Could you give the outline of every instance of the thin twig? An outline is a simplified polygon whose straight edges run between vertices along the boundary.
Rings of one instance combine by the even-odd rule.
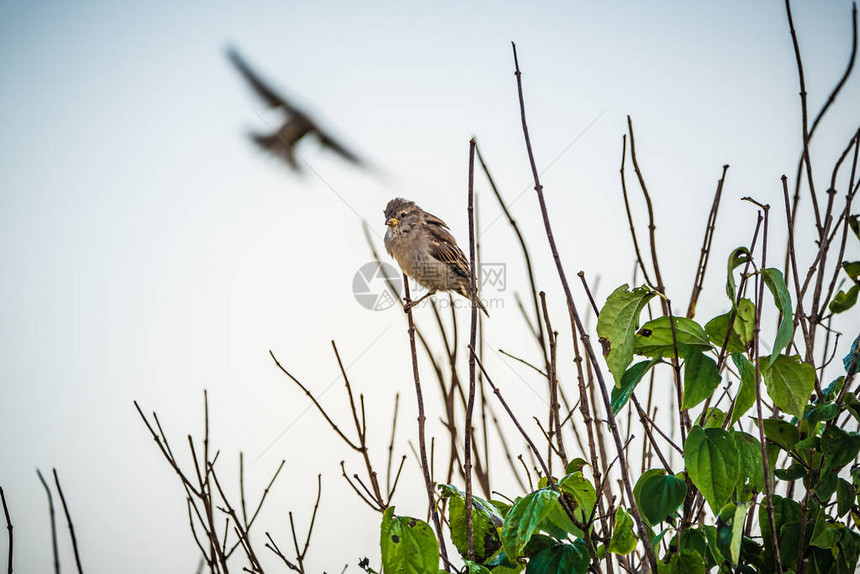
[[[549,375],[550,395],[551,399],[550,404],[550,421],[554,422],[557,447],[556,451],[564,466],[567,466],[568,460],[564,446],[562,428],[559,411],[559,403],[558,399],[559,389],[559,385],[557,371],[557,332],[553,331],[547,307],[545,294],[542,290],[540,296],[542,311],[547,329],[547,336],[550,346],[550,366]]]
[[[651,428],[656,428],[656,425],[651,421],[643,410],[639,402],[634,393],[631,397],[631,399],[639,415],[639,418],[647,437],[653,448],[668,474],[673,474],[671,467],[658,446],[651,432]]]
[[[474,353],[471,353],[469,359],[469,390],[465,421],[464,467],[465,475],[465,501],[467,544],[467,556],[470,561],[475,559],[472,504],[472,438],[473,430],[472,425],[475,397],[475,384],[476,378]],[[468,209],[470,268],[470,294],[471,298],[470,349],[474,349],[477,341],[477,314],[478,306],[476,276],[474,213],[474,162],[476,142],[473,137],[469,143],[468,200]]]
[[[360,395],[360,401],[362,417],[360,422],[358,416],[352,391],[349,380],[338,350],[333,339],[331,342],[340,371],[345,383],[346,388],[350,403],[354,423],[360,446],[359,451],[362,455],[367,473],[373,492],[374,499],[382,505],[383,505],[381,490],[378,483],[377,474],[373,468],[369,455],[366,443],[366,425],[363,395]]]
[[[839,253],[836,259],[836,266],[826,295],[824,299],[825,304],[831,300],[841,268],[840,261],[841,263],[845,250],[849,226],[848,220],[854,195],[854,184],[857,171],[858,161],[858,151],[860,151],[860,128],[854,135],[854,154],[845,205],[840,219],[842,231]],[[840,229],[840,223],[837,223],[836,228]]]
[[[827,100],[822,107],[813,121],[808,134],[804,151],[808,150],[808,144],[824,116],[836,99],[838,95],[852,73],[855,64],[858,44],[857,21],[857,13],[856,4],[852,4],[852,46],[848,63],[844,72],[830,94]],[[806,153],[801,153],[796,172],[794,194],[791,210],[793,214],[790,226],[793,231],[797,210],[800,197],[800,190],[802,171],[806,157]],[[787,268],[789,264],[789,254],[787,249],[785,261],[785,267]],[[799,54],[795,54],[799,59]]]
[[[523,132],[545,229],[559,277],[564,290],[572,326],[571,333],[579,331],[589,359],[595,367],[595,372],[599,383],[611,433],[615,442],[621,466],[621,475],[641,541],[648,540],[648,534],[636,503],[633,497],[626,458],[614,415],[611,410],[610,400],[603,375],[599,368],[596,355],[576,310],[560,257],[556,247],[541,184],[528,133],[526,119],[521,77],[516,52],[516,46],[512,43]],[[643,547],[651,569],[657,571],[657,562],[650,544],[645,543]],[[658,278],[658,284],[662,282]]]
[[[440,549],[440,553],[447,571],[449,562],[440,521],[436,508],[433,482],[431,477],[427,459],[425,432],[425,418],[423,396],[418,368],[415,340],[415,328],[411,307],[406,312],[408,320],[408,329],[414,381],[418,406],[418,431],[420,460],[423,473],[429,508]],[[410,300],[408,278],[404,273],[403,279],[405,299]]]
[[[530,451],[540,465],[549,485],[555,492],[559,493],[559,502],[570,520],[579,528],[585,532],[588,530],[586,525],[582,521],[577,518],[565,497],[564,493],[560,491],[542,456],[533,441],[525,431],[501,394],[499,389],[492,381],[481,362],[477,358],[475,354],[474,349],[469,347],[471,354],[476,360],[477,364],[494,393],[501,403],[510,418],[530,447]],[[599,572],[599,563],[596,552],[590,539],[585,540],[592,558],[592,564]]]
[[[767,456],[763,421],[760,374],[760,359],[759,350],[761,311],[761,303],[763,299],[764,281],[760,274],[756,277],[755,291],[756,295],[755,308],[753,359],[755,374],[757,421],[764,476],[764,489],[775,562],[778,574],[782,574],[783,570],[779,550],[772,494],[772,487],[769,463]],[[762,247],[762,258],[761,269],[766,268],[767,241],[768,229],[768,217],[769,205],[763,205],[764,223]]]
[[[0,486],[0,500],[2,503],[8,534],[8,574],[12,574],[13,570],[13,526],[7,504],[3,488]]]
[[[785,0],[785,7],[796,61],[800,91],[802,119],[803,158],[806,168],[807,181],[813,206],[816,224],[819,235],[823,240],[822,221],[817,198],[814,186],[814,181],[809,153],[809,142],[810,136],[808,123],[807,100],[807,95],[801,55],[792,16],[790,4],[790,0]]]
[[[70,533],[70,538],[71,540],[77,568],[79,574],[82,574],[82,570],[75,532],[74,527],[68,507],[60,483],[56,469],[52,469],[52,470],[58,493],[60,497],[63,508],[67,521]]]
[[[652,202],[650,196],[637,160],[632,120],[628,114],[627,118],[628,124],[628,131],[630,138],[631,159],[646,203],[649,221],[648,229],[652,263],[656,279],[656,290],[661,293],[665,293],[665,289],[659,265],[657,253],[655,232],[656,227]]]
[[[548,374],[543,371],[539,368],[528,361],[524,359],[506,351],[502,348],[498,349],[499,353],[519,362],[533,370],[544,378],[549,378]]]
[[[633,220],[626,185],[625,172],[624,172],[626,160],[627,136],[625,133],[622,139],[623,143],[622,150],[622,156],[620,172],[622,191],[630,232],[633,242],[636,257],[636,261],[643,274],[645,282],[650,285],[652,284],[650,279],[641,254]]]
[[[536,327],[531,327],[537,339],[542,352],[545,365],[549,363],[546,341],[543,335],[543,329],[541,323],[541,314],[538,302],[538,291],[530,254],[525,239],[507,205],[504,201],[492,177],[481,153],[480,146],[476,146],[477,157],[488,180],[491,189],[516,236],[521,247],[526,267],[535,315]]]
[[[342,475],[344,478],[360,498],[374,510],[378,512],[383,512],[384,510],[380,503],[374,500],[372,496],[369,498],[360,490],[355,485],[348,476],[345,469],[345,462],[340,460],[340,465],[342,469]]]
[[[269,350],[270,355],[278,368],[300,387],[336,433],[343,439],[345,443],[353,449],[360,452],[362,447],[356,444],[344,434],[329,416],[309,390],[296,378],[282,366],[271,350]]]
[[[694,283],[687,312],[687,318],[694,318],[696,307],[699,296],[702,290],[714,234],[716,220],[727,169],[729,168],[729,164],[723,165],[723,171],[720,179],[718,183],[711,209],[709,214],[699,260],[697,267]]]
[[[388,498],[390,502],[392,492],[391,483],[391,470],[393,455],[393,449],[396,429],[398,412],[399,412],[399,400],[400,394],[399,392],[395,394],[395,401],[392,420],[392,427],[388,450],[388,458],[386,470],[386,489],[388,493]]]
[[[51,529],[52,547],[54,563],[54,568],[55,574],[59,574],[60,570],[60,565],[58,553],[58,547],[56,527],[55,513],[52,494],[50,488],[40,470],[37,468],[37,475],[45,491],[48,498]]]

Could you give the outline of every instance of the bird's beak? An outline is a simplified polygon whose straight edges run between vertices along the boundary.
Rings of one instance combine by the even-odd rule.
[[[391,217],[393,218],[388,218],[385,223],[386,226],[393,227],[398,225],[400,221],[396,218]]]

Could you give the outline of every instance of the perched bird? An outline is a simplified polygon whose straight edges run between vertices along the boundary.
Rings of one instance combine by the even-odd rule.
[[[235,49],[229,48],[228,57],[251,86],[270,108],[282,109],[288,117],[278,130],[270,134],[251,133],[251,138],[259,146],[285,161],[296,171],[300,171],[300,166],[294,154],[294,148],[303,137],[310,133],[315,134],[319,139],[322,145],[336,152],[346,159],[361,166],[364,162],[360,158],[319,128],[311,118],[293,105],[263,82],[238,53]]]
[[[384,239],[386,249],[406,274],[428,290],[426,294],[418,300],[408,304],[407,310],[429,296],[438,291],[451,291],[471,299],[469,262],[449,231],[447,224],[437,217],[423,210],[413,202],[402,198],[395,198],[389,202],[384,212],[387,229]],[[484,313],[489,315],[485,307],[478,298],[476,303]]]

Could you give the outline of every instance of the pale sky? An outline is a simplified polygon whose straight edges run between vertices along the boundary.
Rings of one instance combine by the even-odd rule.
[[[368,398],[372,455],[383,468],[394,392],[403,394],[397,452],[411,454],[395,504],[399,513],[424,516],[423,484],[407,443],[415,437],[415,406],[404,317],[399,310],[367,311],[352,297],[353,276],[370,257],[360,226],[366,219],[382,252],[383,207],[394,196],[408,197],[448,222],[461,244],[467,243],[466,196],[468,139],[475,134],[499,184],[530,240],[540,287],[548,293],[561,343],[563,384],[573,382],[563,296],[546,244],[522,139],[510,43],[517,41],[533,145],[554,221],[557,242],[570,277],[582,269],[591,281],[600,274],[599,299],[632,276],[632,248],[623,211],[618,172],[627,113],[634,118],[639,159],[654,200],[659,248],[670,296],[686,309],[705,222],[722,164],[730,163],[708,277],[697,317],[703,320],[727,308],[722,288],[726,255],[750,239],[756,212],[739,197],[750,195],[772,204],[775,223],[784,217],[779,177],[794,174],[800,147],[800,110],[794,58],[782,2],[508,2],[466,6],[461,2],[213,3],[12,2],[0,4],[0,302],[0,475],[15,525],[16,572],[47,572],[51,566],[47,504],[34,470],[59,469],[87,572],[192,572],[199,558],[188,528],[182,490],[134,412],[132,399],[157,412],[176,446],[201,430],[203,388],[209,391],[213,445],[221,450],[221,472],[233,489],[239,449],[255,462],[245,472],[254,499],[282,458],[288,461],[256,531],[261,553],[265,529],[289,547],[287,510],[293,510],[303,531],[312,508],[317,473],[323,473],[323,499],[308,559],[309,571],[336,571],[366,555],[378,563],[378,517],[359,501],[340,475],[339,460],[358,472],[362,462],[337,439],[301,393],[273,365],[268,350],[317,394],[333,384],[321,400],[345,426],[349,415],[329,340],[336,339],[354,387]],[[309,140],[298,151],[313,169],[300,177],[250,145],[244,133],[278,121],[249,91],[223,55],[233,43],[262,74],[389,175],[383,179],[364,173]],[[508,285],[487,325],[487,346],[538,359],[512,295],[527,285],[519,250],[482,177],[477,177],[484,261],[506,263]],[[793,7],[807,75],[811,114],[818,110],[847,62],[851,34],[849,2],[803,2]],[[814,156],[823,180],[858,125],[860,82],[853,78],[816,136]],[[491,353],[486,366],[527,419],[545,411],[539,378],[525,367]],[[430,433],[440,437],[438,390],[424,362]],[[641,233],[646,227],[631,165],[627,170]],[[64,524],[59,525],[64,568],[74,567]],[[429,309],[418,310],[416,318],[438,340]],[[803,200],[800,226],[810,237],[809,201]],[[858,330],[856,313],[839,324],[848,333]],[[785,241],[777,228],[770,239],[780,251]],[[574,294],[583,310],[587,303],[577,283]],[[809,246],[801,251],[804,269],[811,259]],[[498,486],[516,496],[512,482]],[[497,455],[500,478],[508,471]]]

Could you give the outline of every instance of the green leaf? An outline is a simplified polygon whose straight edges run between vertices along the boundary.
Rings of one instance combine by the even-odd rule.
[[[703,557],[697,552],[691,549],[683,548],[680,553],[673,554],[667,563],[658,562],[658,574],[705,574],[706,571]]]
[[[707,541],[705,533],[701,530],[693,528],[686,529],[677,531],[669,545],[670,552],[676,552],[682,548],[688,548],[694,550],[704,557],[707,555]]]
[[[663,316],[647,322],[635,333],[633,349],[635,354],[653,357],[674,356],[674,344],[676,339],[680,354],[682,344],[701,351],[707,351],[713,349],[702,327],[693,320],[682,317],[675,317],[674,322],[675,339],[673,339],[673,328],[669,316]]]
[[[860,282],[860,261],[855,261],[851,262],[847,261],[843,261],[841,265],[842,268],[854,283]]]
[[[464,559],[464,563],[466,567],[466,574],[490,574],[490,570],[489,570],[484,566],[480,564]],[[442,572],[447,572],[444,570],[440,570],[439,574],[442,574]]]
[[[643,518],[651,525],[655,525],[673,515],[678,508],[683,504],[687,490],[685,480],[669,475],[654,475],[645,480],[640,488],[638,504]]]
[[[789,482],[805,477],[808,473],[804,466],[797,462],[794,462],[784,469],[776,469],[773,474],[780,479]]]
[[[794,333],[792,314],[792,304],[791,297],[786,286],[782,272],[774,268],[767,268],[762,270],[762,275],[765,283],[772,294],[776,305],[782,314],[782,319],[778,328],[768,366],[772,365],[783,349],[790,343]]]
[[[710,407],[706,416],[704,426],[706,428],[722,428],[722,427],[727,415],[721,409],[714,407]]]
[[[749,502],[744,504],[738,504],[735,509],[732,525],[731,533],[730,550],[732,563],[737,567],[740,557],[741,549],[741,545],[743,537],[744,519],[750,504]]]
[[[625,405],[634,391],[636,387],[651,367],[660,361],[659,357],[648,361],[642,361],[635,364],[625,371],[619,384],[621,385],[613,387],[611,394],[611,406],[614,414],[617,415]]]
[[[826,426],[822,436],[821,445],[822,451],[826,458],[825,466],[822,472],[825,473],[837,471],[854,460],[860,451],[860,435],[855,432],[847,432],[835,426]]]
[[[860,556],[860,535],[847,528],[843,530],[842,536],[838,544],[840,551],[837,557],[838,563],[837,574],[850,574],[855,572],[856,565]]]
[[[530,559],[526,568],[526,574],[584,574],[588,572],[590,557],[584,542],[578,539],[574,544],[560,543],[541,551]]]
[[[543,488],[527,495],[516,502],[510,510],[505,518],[501,533],[501,542],[509,559],[514,560],[520,556],[525,545],[538,526],[550,513],[558,503],[559,494],[549,488]]]
[[[784,526],[791,524],[799,525],[802,516],[802,512],[800,504],[794,500],[774,494],[772,496],[774,512],[775,530],[779,536],[782,531]],[[766,503],[763,501],[759,504],[758,515],[759,526],[762,534],[763,546],[766,560],[772,560],[771,532]],[[796,558],[798,545],[795,540],[794,553]]]
[[[811,364],[803,362],[799,356],[778,355],[776,359],[770,362],[770,367],[764,370],[763,377],[769,396],[780,409],[797,417],[802,418],[805,406],[808,402],[813,390],[815,382],[815,369]],[[765,363],[765,357],[760,360]]]
[[[626,555],[633,551],[638,543],[633,531],[633,521],[629,514],[622,508],[618,507],[615,514],[615,523],[608,550],[613,553],[621,555]]]
[[[538,533],[534,533],[524,548],[523,553],[525,556],[530,558],[547,548],[551,547],[558,543],[558,541],[551,537]]]
[[[848,354],[843,359],[843,364],[848,376],[855,374],[860,370],[860,334],[853,342]]]
[[[475,555],[475,559],[482,563],[502,546],[497,529],[503,525],[503,519],[494,506],[479,497],[473,495],[472,506],[473,538]],[[452,485],[438,485],[443,497],[449,499],[449,522],[452,541],[462,556],[467,556],[468,549],[467,526],[465,507],[465,494]]]
[[[655,293],[646,287],[639,287],[628,292],[628,285],[624,284],[611,293],[599,315],[597,326],[597,332],[604,349],[604,354],[610,371],[613,375],[618,386],[627,367],[631,363],[633,356],[634,335],[639,322],[639,317],[642,310]]]
[[[716,316],[705,325],[705,331],[711,341],[716,347],[721,349],[725,343],[728,353],[745,352],[753,340],[753,333],[755,321],[755,308],[753,302],[746,298],[742,298],[732,310],[724,314]],[[732,313],[735,315],[728,341],[725,339]]]
[[[817,515],[813,532],[809,545],[824,549],[833,548],[842,536],[842,533],[839,528],[829,524],[826,520],[827,517],[824,509],[821,508]]]
[[[845,381],[845,376],[840,376],[833,380],[823,391],[823,397],[824,401],[829,402],[834,400],[838,396],[841,391]]]
[[[565,469],[565,474],[571,474],[577,472],[581,472],[583,467],[589,464],[585,459],[581,458],[575,458],[568,463]]]
[[[721,378],[716,362],[711,358],[705,355],[700,351],[687,347],[684,356],[684,388],[682,404],[684,409],[693,408],[708,398],[719,385]]]
[[[763,419],[764,432],[767,439],[777,444],[785,450],[790,451],[799,440],[799,432],[796,426],[789,423],[781,419]]]
[[[754,339],[755,317],[755,305],[749,298],[741,298],[735,307],[736,311],[736,317],[733,326],[733,330],[738,336],[745,349],[751,345]],[[723,345],[721,340],[720,346]]]
[[[595,488],[589,480],[583,477],[580,472],[575,472],[567,475],[558,482],[559,489],[573,499],[572,509],[577,519],[583,522],[587,521],[591,514],[596,502],[597,497]]]
[[[740,471],[738,476],[737,489],[739,494],[744,491],[761,492],[764,487],[764,478],[760,442],[754,437],[747,433],[739,431],[733,431],[736,445],[738,449],[740,461]]]
[[[557,539],[562,540],[567,539],[571,534],[575,537],[580,537],[584,535],[583,531],[578,528],[568,517],[560,503],[553,506],[548,515],[538,526],[538,530],[542,531]]]
[[[736,485],[740,469],[738,449],[732,435],[726,431],[714,428],[704,429],[695,425],[688,434],[684,449],[684,458],[689,478],[700,491],[710,506],[713,512],[717,513],[729,499]]]
[[[750,255],[749,250],[745,247],[737,247],[730,255],[728,259],[726,292],[730,301],[734,303],[736,295],[736,285],[734,279],[733,273],[736,268],[750,260]]]
[[[856,420],[860,421],[860,401],[853,392],[846,392],[843,398],[843,403],[846,409]]]
[[[394,507],[387,507],[382,518],[380,543],[383,567],[384,571],[388,574],[400,573],[411,574],[438,574],[439,566],[439,553],[436,536],[429,525],[420,519],[394,515]]]
[[[730,422],[730,426],[734,425],[755,403],[756,395],[755,367],[745,356],[739,353],[733,353],[731,357],[740,374],[741,378],[740,385],[737,393],[732,411]]]
[[[818,483],[815,487],[815,493],[819,501],[826,504],[834,494],[838,485],[838,476],[834,473],[829,473],[819,477]]]
[[[783,525],[778,534],[778,538],[779,551],[783,565],[788,566],[796,563],[797,559],[798,549],[801,545],[800,532],[801,525],[800,521],[793,521]],[[808,524],[806,532],[811,532],[811,524]]]
[[[828,403],[811,407],[806,410],[804,416],[812,424],[830,420],[836,418],[840,412],[839,406],[834,403]]]
[[[707,547],[714,561],[717,565],[721,565],[729,560],[722,552],[718,538],[718,532],[716,527],[709,525],[703,525],[702,529],[707,541]]]
[[[855,214],[848,217],[848,223],[851,229],[857,238],[860,239],[860,214]]]
[[[851,308],[856,304],[858,296],[860,292],[860,285],[855,283],[846,291],[841,290],[834,296],[829,305],[829,310],[835,314],[841,313]]]
[[[744,352],[746,348],[743,344],[739,336],[734,331],[734,324],[732,330],[729,334],[728,341],[726,338],[731,312],[716,316],[706,323],[704,327],[706,334],[711,342],[714,346],[721,349],[725,343],[727,352],[732,353]]]
[[[667,474],[663,468],[657,468],[648,470],[641,475],[634,486],[633,491],[634,500],[636,501],[637,507],[641,508],[642,501],[641,496],[641,489],[646,482],[653,477]]]
[[[584,478],[580,472],[576,472],[563,477],[558,483],[558,488],[567,495],[566,498],[577,521],[584,524],[590,517],[596,501],[596,492],[591,482]],[[570,518],[559,501],[552,508],[545,521],[539,527],[551,534],[563,532],[564,535],[556,537],[563,538],[569,533],[577,537],[582,537],[586,535]]]
[[[853,485],[843,478],[839,478],[837,485],[837,516],[844,516],[851,508],[854,505],[856,497],[856,491]]]

